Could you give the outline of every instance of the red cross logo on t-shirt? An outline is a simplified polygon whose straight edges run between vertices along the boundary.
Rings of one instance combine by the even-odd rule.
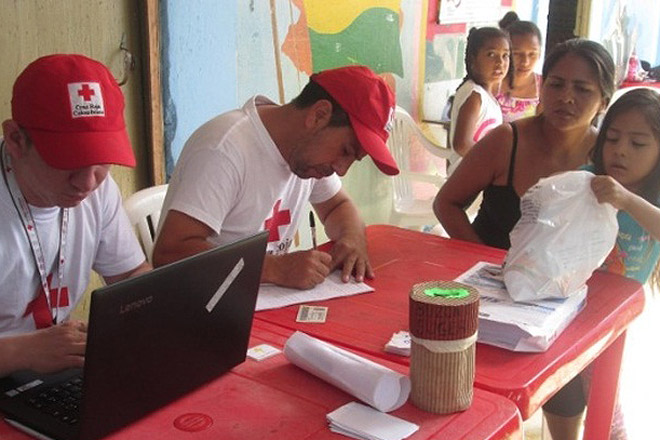
[[[268,242],[280,241],[279,226],[286,225],[290,224],[291,220],[290,214],[290,210],[279,211],[280,205],[282,200],[280,198],[274,205],[271,217],[265,220],[264,229],[269,230],[269,235]]]
[[[41,285],[39,285],[38,291],[35,299],[29,303],[23,316],[25,317],[32,313],[35,323],[37,329],[47,328],[53,324],[53,319],[51,311],[46,300],[46,296]],[[69,306],[69,302],[68,287],[61,287],[58,295],[58,290],[51,287],[52,275],[51,273],[47,279],[48,286],[50,293],[50,303],[55,307],[65,307]],[[59,305],[58,302],[58,297],[59,295]]]
[[[91,100],[91,96],[95,95],[95,91],[87,84],[83,84],[80,90],[78,90],[78,95],[82,97],[83,97],[84,101],[89,101]]]

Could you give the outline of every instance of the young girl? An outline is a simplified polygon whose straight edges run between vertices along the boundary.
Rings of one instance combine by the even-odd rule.
[[[452,172],[469,149],[491,129],[502,123],[502,113],[494,95],[499,90],[500,84],[509,71],[510,63],[510,43],[506,34],[500,29],[489,27],[471,29],[468,36],[465,57],[465,64],[467,72],[463,82],[456,91],[451,110],[450,145],[453,151],[448,172]]]
[[[606,261],[606,269],[635,279],[644,284],[651,275],[660,255],[660,211],[658,207],[660,194],[660,95],[651,89],[635,89],[624,94],[611,106],[604,119],[593,154],[594,171],[598,176],[593,180],[592,189],[600,202],[608,202],[618,209],[619,234],[615,248]]]
[[[591,186],[599,202],[609,203],[619,210],[617,215],[619,231],[615,247],[605,262],[603,269],[633,278],[644,284],[651,276],[660,256],[660,160],[660,95],[649,89],[636,89],[626,93],[613,103],[605,117],[592,154],[593,165],[585,167],[596,174]],[[577,439],[584,408],[584,388],[575,386],[571,391],[562,389],[551,401],[552,408],[544,407],[546,414],[550,410],[548,425],[554,438]],[[617,405],[610,438],[619,440],[627,438],[620,409]],[[557,418],[552,414],[569,415]],[[574,407],[570,412],[566,412],[569,407]]]
[[[540,56],[542,39],[540,30],[533,22],[520,20],[515,12],[510,11],[499,22],[500,28],[506,31],[510,37],[512,49],[512,56],[515,67],[513,71],[513,81],[503,81],[496,98],[500,105],[504,122],[510,122],[524,117],[535,116],[539,102],[539,95],[541,87],[541,75],[535,72],[534,69]]]
[[[660,134],[660,95],[651,89],[636,89],[622,95],[611,107],[606,115],[593,153],[594,171],[598,176],[592,181],[592,188],[599,202],[607,202],[620,210],[618,214],[619,231],[615,247],[603,267],[635,279],[644,284],[653,276],[653,283],[658,283],[656,267],[660,256]],[[611,439],[625,439],[626,435],[620,411],[617,406]]]

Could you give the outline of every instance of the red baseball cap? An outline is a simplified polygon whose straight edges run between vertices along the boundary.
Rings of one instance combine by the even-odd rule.
[[[103,64],[81,55],[56,54],[39,58],[27,66],[14,83],[12,99],[12,118],[26,131],[43,160],[52,167],[60,169],[73,169],[102,164],[116,164],[135,167],[135,159],[125,127],[123,114],[124,106],[123,94],[112,74]]]
[[[386,144],[388,138],[391,131],[395,108],[395,96],[383,79],[378,76],[366,66],[356,65],[350,65],[313,74],[310,79],[322,87],[342,108],[348,115],[353,129],[362,147],[382,172],[388,175],[395,175],[399,173],[397,165]]]

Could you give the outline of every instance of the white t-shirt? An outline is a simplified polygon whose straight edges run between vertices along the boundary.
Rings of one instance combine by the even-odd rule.
[[[453,172],[462,158],[453,148],[453,142],[456,126],[456,122],[461,107],[474,92],[478,93],[481,98],[481,105],[478,117],[472,137],[473,142],[475,143],[485,136],[487,132],[504,122],[501,109],[496,99],[485,89],[471,80],[467,80],[456,91],[451,111],[450,137],[449,138],[452,153],[449,159],[451,165],[448,169],[449,173]]]
[[[261,95],[248,100],[242,108],[221,115],[209,121],[196,130],[186,143],[170,181],[161,216],[161,223],[170,209],[179,211],[204,223],[215,232],[208,240],[215,245],[226,244],[264,230],[270,230],[267,249],[269,253],[281,254],[287,252],[292,242],[307,201],[314,203],[321,203],[336,195],[342,185],[336,174],[320,179],[303,179],[293,174],[260,119],[256,106],[274,103]]]
[[[92,269],[103,276],[114,276],[130,271],[141,264],[145,258],[121,203],[121,197],[115,181],[109,175],[102,184],[75,208],[69,208],[68,231],[65,238],[64,269],[58,312],[58,323],[65,319],[75,307],[86,289]],[[0,335],[18,334],[35,330],[34,309],[48,307],[42,292],[41,281],[28,238],[4,180],[0,177],[0,261],[2,267],[0,274]],[[60,238],[60,207],[40,208],[30,206],[48,270],[51,296],[58,290],[57,262]],[[51,300],[52,305],[58,304],[57,300]]]

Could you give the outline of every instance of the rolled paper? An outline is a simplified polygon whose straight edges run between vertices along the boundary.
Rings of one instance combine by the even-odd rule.
[[[414,285],[410,294],[409,311],[411,342],[411,365],[410,369],[411,391],[410,398],[412,403],[423,410],[435,413],[448,413],[465,410],[471,405],[473,394],[475,351],[478,323],[479,293],[473,287],[452,281],[432,281]]]
[[[367,404],[383,412],[393,411],[401,406],[407,401],[410,391],[410,382],[409,378],[390,369],[355,354],[319,340],[301,332],[295,332],[287,341],[284,348],[284,354],[290,362],[352,395]]]

